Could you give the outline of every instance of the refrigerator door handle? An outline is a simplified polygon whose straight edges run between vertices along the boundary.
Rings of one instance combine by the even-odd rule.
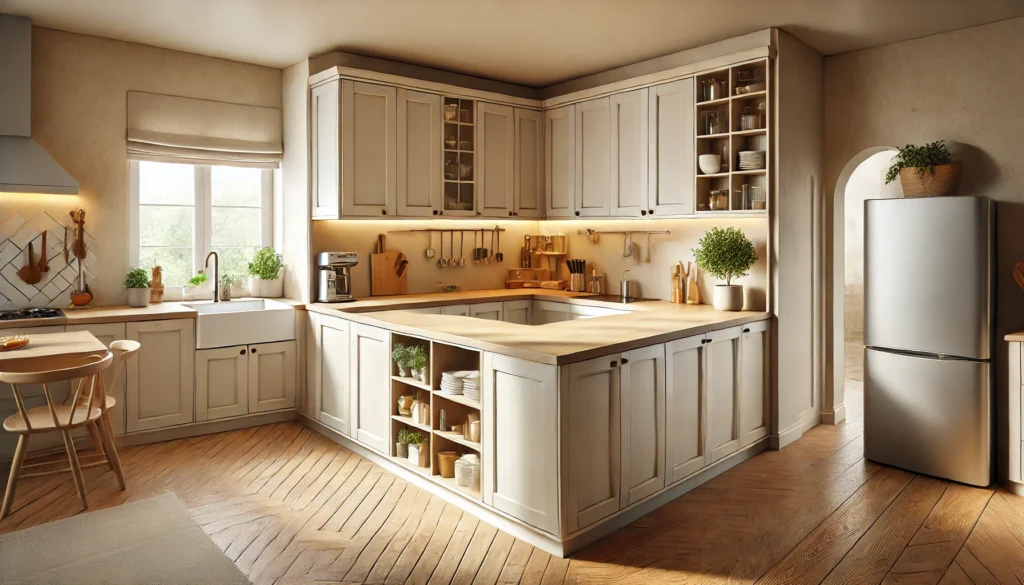
[[[909,350],[888,348],[873,346],[866,346],[865,349],[891,354],[910,357],[915,357],[934,360],[955,361],[981,362],[986,363],[990,361],[986,359],[980,359],[944,354],[939,354]]]

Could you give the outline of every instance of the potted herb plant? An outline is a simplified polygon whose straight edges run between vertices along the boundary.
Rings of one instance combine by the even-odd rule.
[[[422,434],[418,432],[412,431],[407,434],[406,438],[408,441],[408,454],[407,458],[410,463],[419,467],[426,467],[428,464],[428,450],[424,444],[424,438]]]
[[[955,195],[958,189],[962,171],[962,163],[954,161],[944,141],[937,141],[921,146],[907,145],[900,149],[886,175],[885,182],[890,183],[899,177],[905,198],[912,198]]]
[[[257,250],[253,259],[248,265],[250,277],[249,282],[250,292],[253,297],[278,298],[283,297],[283,283],[281,276],[283,266],[281,257],[272,247],[265,247]]]
[[[713,296],[713,304],[716,309],[724,311],[737,311],[743,308],[743,285],[733,285],[730,280],[744,276],[758,259],[752,242],[737,228],[731,227],[725,228],[713,227],[698,241],[698,247],[694,252],[697,267],[720,280],[725,280],[725,284],[716,285]]]
[[[409,452],[410,436],[412,432],[405,428],[399,429],[396,445],[396,457],[408,459],[409,457]]]
[[[392,353],[392,357],[398,368],[400,376],[408,378],[411,377],[411,353],[412,347],[402,344],[395,344]]]
[[[127,290],[128,304],[131,307],[141,308],[149,306],[150,296],[150,279],[145,269],[137,268],[129,271],[125,278],[124,285]]]
[[[201,272],[189,279],[184,287],[183,295],[185,301],[202,300],[205,296],[204,286],[208,279],[204,273]]]
[[[425,345],[410,346],[410,366],[412,370],[413,376],[421,382],[426,382],[426,374],[428,358],[427,349]]]

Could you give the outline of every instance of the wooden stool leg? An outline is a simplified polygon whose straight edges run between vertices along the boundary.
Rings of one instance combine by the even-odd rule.
[[[98,428],[97,423],[91,423],[87,425],[87,429],[90,436],[90,440],[97,453],[104,453],[105,445],[101,432]]]
[[[10,513],[13,503],[19,475],[27,452],[28,434],[20,434],[12,463],[8,482],[2,505],[0,509],[0,520],[6,518]]]
[[[108,464],[115,475],[122,491],[126,490],[126,484],[114,441],[112,427],[105,411],[99,420],[101,436],[104,440],[105,453]]]
[[[68,430],[62,430],[63,438],[70,463],[76,486],[83,508],[88,508],[83,476],[73,441]]]

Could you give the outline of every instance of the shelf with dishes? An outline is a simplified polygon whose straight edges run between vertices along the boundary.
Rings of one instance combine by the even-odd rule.
[[[695,182],[696,214],[728,215],[732,214],[754,217],[766,216],[769,198],[771,154],[770,131],[770,60],[760,59],[751,62],[702,73],[696,77],[697,102],[695,108],[697,129],[695,143],[696,171]]]
[[[443,165],[442,174],[444,183],[442,197],[443,212],[455,216],[463,215],[470,216],[475,215],[475,140],[476,104],[474,100],[451,97],[444,97],[442,110],[443,132]]]

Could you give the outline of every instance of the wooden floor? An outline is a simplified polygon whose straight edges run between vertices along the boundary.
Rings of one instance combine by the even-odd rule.
[[[815,428],[786,450],[765,452],[566,560],[552,557],[450,505],[296,423],[284,423],[197,438],[123,449],[122,460],[130,488],[121,493],[112,474],[97,468],[86,471],[92,511],[172,491],[186,503],[195,520],[254,583],[600,583],[927,584],[1024,584],[1024,500],[1003,491],[970,488],[865,462],[855,391],[850,400],[854,422]],[[24,481],[19,489],[14,514],[0,524],[0,531],[16,530],[80,513],[71,477]]]

